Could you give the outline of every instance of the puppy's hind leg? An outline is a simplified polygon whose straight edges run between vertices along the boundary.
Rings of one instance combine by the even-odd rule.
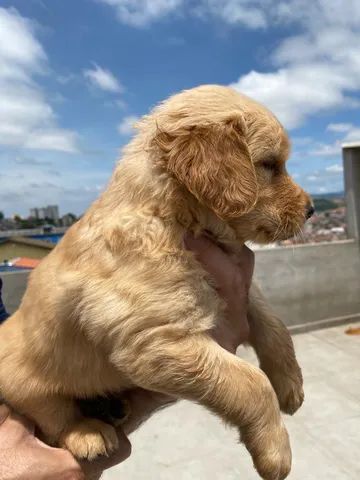
[[[259,288],[256,284],[252,284],[249,294],[248,316],[250,329],[250,335],[249,342],[254,348],[259,359],[261,369],[266,373],[277,395],[282,411],[289,414],[293,414],[299,409],[303,402],[304,398],[302,373],[295,356],[294,346],[289,331],[282,322],[271,310],[263,296]]]
[[[118,445],[118,438],[114,427],[100,420],[83,417],[75,403],[72,399],[56,395],[38,396],[33,400],[27,398],[26,405],[13,405],[18,411],[24,414],[36,424],[45,440],[51,444],[68,449],[76,458],[92,460],[100,455],[108,455],[117,449]]]

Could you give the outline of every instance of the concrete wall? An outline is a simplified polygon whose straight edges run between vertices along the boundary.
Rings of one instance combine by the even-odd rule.
[[[348,233],[351,238],[357,238],[360,242],[360,143],[349,144],[343,145],[343,157],[344,173],[345,193],[347,209],[347,215]]]
[[[286,324],[295,331],[307,330],[320,327],[324,325],[335,324],[353,320],[360,316],[360,253],[358,243],[354,240],[336,242],[285,247],[268,250],[261,250],[256,252],[256,266],[255,275],[263,290],[276,312],[280,314]],[[28,273],[22,273],[9,272],[2,274],[4,285],[4,302],[9,310],[13,311],[18,305],[25,289]]]
[[[321,327],[327,325],[343,323],[360,318],[360,253],[359,246],[356,240],[346,240],[337,242],[301,245],[293,247],[284,247],[256,252],[256,262],[255,275],[266,296],[275,310],[283,319],[287,325],[298,331]]]

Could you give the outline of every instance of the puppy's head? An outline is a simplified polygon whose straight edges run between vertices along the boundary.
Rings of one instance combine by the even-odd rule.
[[[290,237],[299,231],[311,212],[310,198],[288,175],[285,164],[289,153],[289,141],[285,131],[276,118],[264,107],[229,88],[217,86],[204,86],[183,92],[171,98],[155,110],[152,117],[156,123],[156,132],[153,139],[153,143],[157,149],[156,162],[173,176],[196,198],[200,205],[212,211],[221,219],[229,224],[241,239],[265,243]]]

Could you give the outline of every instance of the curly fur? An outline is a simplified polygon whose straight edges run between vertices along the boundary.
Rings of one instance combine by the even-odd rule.
[[[208,275],[192,254],[184,249],[184,233],[189,230],[197,234],[205,230],[236,252],[246,240],[267,242],[293,235],[304,222],[309,197],[287,175],[285,167],[289,144],[285,131],[274,116],[262,106],[226,87],[203,86],[173,96],[140,121],[137,134],[125,149],[106,190],[33,272],[20,307],[0,329],[0,392],[7,402],[37,423],[47,441],[67,447],[77,456],[91,458],[116,448],[116,436],[109,425],[82,417],[73,399],[124,391],[135,386],[199,402],[238,428],[260,474],[265,480],[285,478],[290,468],[291,456],[287,433],[280,417],[279,405],[292,414],[302,403],[302,379],[290,336],[280,320],[272,314],[255,286],[250,295],[251,342],[258,354],[263,372],[222,349],[212,340],[211,331],[224,312],[224,304],[217,294]]]

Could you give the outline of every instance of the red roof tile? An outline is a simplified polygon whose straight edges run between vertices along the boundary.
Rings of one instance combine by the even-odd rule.
[[[13,259],[11,262],[12,265],[19,268],[23,268],[32,269],[36,267],[40,262],[41,261],[40,259],[36,259],[25,257],[18,257],[20,258]]]

